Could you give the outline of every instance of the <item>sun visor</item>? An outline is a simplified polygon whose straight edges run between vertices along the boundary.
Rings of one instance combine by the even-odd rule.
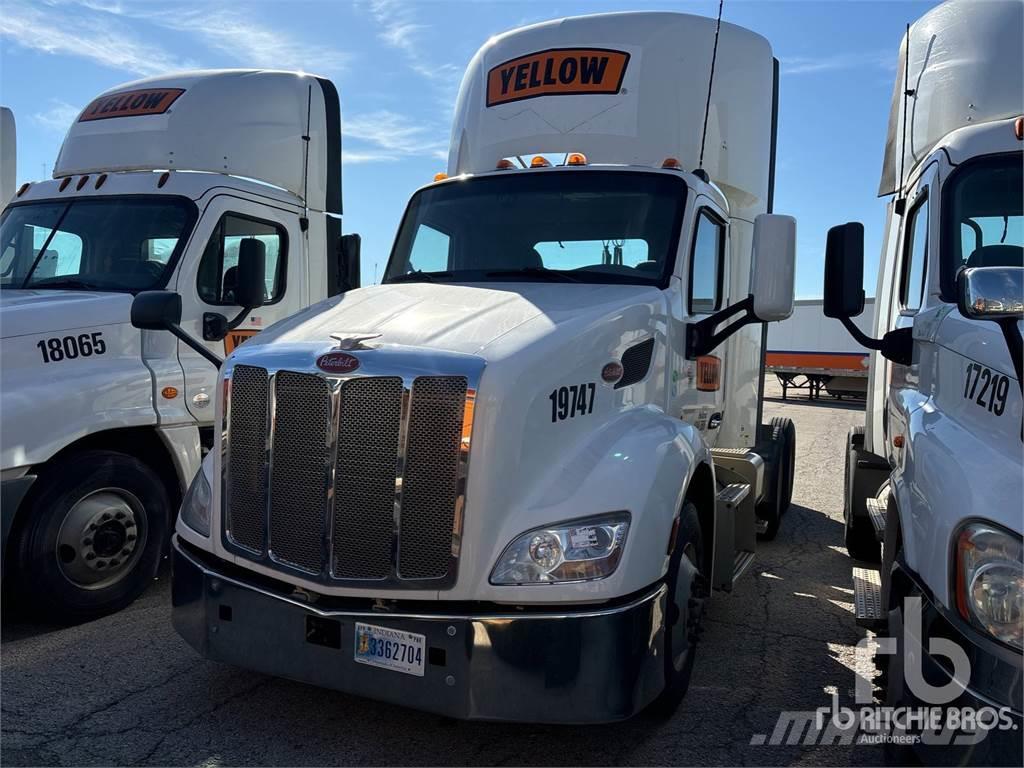
[[[54,168],[54,178],[87,173],[168,169],[215,172],[258,180],[285,189],[306,201],[311,209],[341,213],[340,113],[337,92],[329,80],[301,73],[245,70],[221,70],[180,73],[129,83],[102,94],[85,107],[67,133]],[[307,148],[309,173],[306,178]]]

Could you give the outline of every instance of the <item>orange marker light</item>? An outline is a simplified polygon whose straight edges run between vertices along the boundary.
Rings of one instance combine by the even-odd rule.
[[[165,185],[168,180],[170,175],[169,171],[164,171],[161,175],[158,181],[157,187],[161,188]]]
[[[544,167],[550,167],[549,161],[543,157],[538,155],[534,157],[531,161],[530,166],[531,168]]]
[[[71,176],[64,178],[59,186],[59,192],[63,192],[71,182]]]
[[[696,361],[696,387],[698,391],[716,391],[720,388],[721,380],[721,359],[712,355],[704,356],[698,357]]]
[[[902,448],[904,445],[904,437],[901,435],[895,435],[892,440],[894,447],[898,448]]]
[[[105,182],[107,178],[107,174],[103,172],[98,178],[95,184],[95,189],[99,189]]]
[[[1015,135],[1018,140],[1024,140],[1024,116],[1016,118],[1014,125]]]
[[[168,386],[163,388],[161,392],[162,396],[166,399],[171,400],[177,397],[178,393],[178,389],[172,386]]]
[[[30,182],[25,182],[19,189],[16,196],[19,197],[23,195],[27,191],[30,186]]]
[[[678,159],[673,157],[669,157],[664,160],[662,164],[662,169],[682,170],[682,165]]]
[[[76,190],[81,190],[89,180],[89,176],[84,174],[79,180],[76,186]]]
[[[513,169],[517,166],[509,159],[502,159],[497,162],[496,169],[500,170],[504,170]]]
[[[588,164],[586,156],[581,153],[570,153],[567,158],[566,164],[570,166],[584,166]]]
[[[440,172],[435,174],[433,178],[434,182],[439,182],[447,179],[448,175],[444,172]]]

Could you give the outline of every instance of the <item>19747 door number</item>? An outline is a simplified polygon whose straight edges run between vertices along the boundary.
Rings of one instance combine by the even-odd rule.
[[[103,355],[106,351],[106,344],[102,337],[102,331],[61,337],[54,337],[41,340],[35,345],[39,348],[44,363],[57,362],[96,355]]]
[[[553,390],[549,397],[551,404],[551,419],[553,423],[567,419],[592,413],[594,406],[596,383],[585,383],[580,385],[563,386]]]
[[[1010,383],[1009,378],[977,363],[968,363],[966,370],[966,379],[963,397],[1000,417],[1004,412]]]

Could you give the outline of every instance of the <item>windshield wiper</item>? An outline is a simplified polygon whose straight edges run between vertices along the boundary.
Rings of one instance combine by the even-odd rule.
[[[525,267],[520,269],[496,270],[488,271],[483,274],[488,277],[514,277],[518,276],[537,277],[549,277],[557,281],[578,283],[587,281],[562,271],[554,270],[544,267]]]
[[[76,278],[58,278],[38,281],[25,286],[27,289],[46,288],[65,288],[94,291],[97,290],[111,290],[111,286],[105,286]]]
[[[435,271],[431,272],[417,271],[413,271],[408,273],[391,277],[386,279],[385,284],[404,282],[415,282],[419,281],[428,282],[434,282],[436,278],[449,278],[453,276],[453,273],[449,271]]]

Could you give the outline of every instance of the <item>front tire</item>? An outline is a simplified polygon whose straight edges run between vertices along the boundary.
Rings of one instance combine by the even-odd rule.
[[[697,508],[691,501],[686,501],[681,511],[675,549],[670,559],[666,582],[668,587],[666,623],[662,648],[665,665],[665,688],[649,707],[649,713],[657,717],[670,717],[679,706],[688,689],[694,665],[706,597],[706,579],[704,546]]]
[[[39,491],[29,499],[17,540],[15,572],[16,592],[30,611],[53,622],[74,623],[116,612],[134,601],[156,576],[167,534],[171,506],[161,480],[153,470],[134,457],[111,451],[88,451],[70,456],[42,471],[34,486]]]

